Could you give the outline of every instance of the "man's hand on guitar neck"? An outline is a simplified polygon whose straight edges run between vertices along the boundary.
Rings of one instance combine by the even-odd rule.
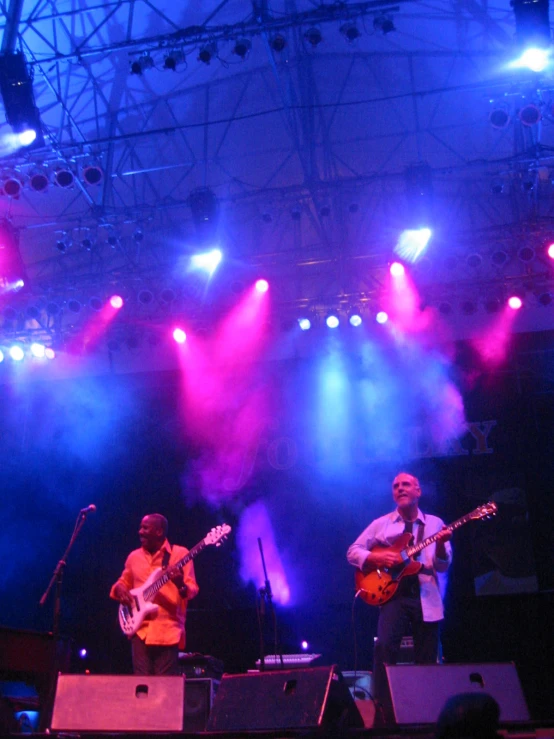
[[[115,586],[113,594],[115,597],[121,604],[132,607],[134,603],[133,599],[129,591],[123,583],[119,583]]]
[[[438,533],[436,541],[436,556],[440,559],[446,560],[448,557],[445,546],[445,542],[450,540],[452,537],[452,531],[453,530],[446,526]]]
[[[367,572],[378,569],[389,568],[401,563],[403,560],[399,552],[392,549],[375,549],[369,553],[364,563],[363,570]]]
[[[185,584],[182,570],[179,568],[168,568],[167,573],[171,580],[176,586],[179,592],[180,598],[185,598],[187,594],[188,590],[187,585]]]

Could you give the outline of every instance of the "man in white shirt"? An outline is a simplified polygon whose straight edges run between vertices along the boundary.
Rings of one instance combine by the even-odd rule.
[[[414,643],[414,658],[416,663],[431,663],[437,660],[439,637],[439,627],[444,615],[443,604],[438,581],[439,573],[445,573],[451,563],[452,553],[450,542],[451,532],[440,518],[421,512],[418,505],[421,491],[417,477],[402,471],[393,479],[392,492],[396,510],[373,521],[348,549],[347,560],[365,574],[375,570],[390,568],[403,562],[399,551],[389,549],[404,532],[410,532],[416,543],[438,533],[437,541],[421,550],[418,561],[423,565],[418,574],[403,577],[394,596],[380,607],[380,611],[374,657],[373,678],[374,697],[387,709],[388,703],[386,678],[384,664],[397,664],[401,640],[411,626]]]

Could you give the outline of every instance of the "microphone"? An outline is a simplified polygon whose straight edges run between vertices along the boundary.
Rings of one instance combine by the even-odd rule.
[[[85,515],[91,512],[95,512],[96,510],[96,506],[95,504],[91,504],[85,508],[81,509],[80,513]]]

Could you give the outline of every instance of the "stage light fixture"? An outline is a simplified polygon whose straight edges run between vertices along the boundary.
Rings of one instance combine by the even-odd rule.
[[[339,30],[344,36],[349,43],[352,43],[359,38],[361,34],[357,26],[354,22],[347,22],[341,26]]]
[[[212,249],[210,251],[191,256],[190,265],[192,269],[201,269],[212,275],[222,259],[222,252],[218,249]]]
[[[136,60],[131,63],[130,70],[131,74],[136,75],[142,75],[145,70],[150,69],[154,67],[154,63],[153,59],[147,51]]]
[[[14,199],[19,199],[23,186],[23,181],[17,175],[13,174],[14,175],[8,175],[4,180],[2,186],[3,193],[7,196]]]
[[[138,294],[137,299],[140,304],[144,305],[148,305],[152,303],[154,296],[151,291],[147,289],[142,289]]]
[[[49,178],[44,170],[36,170],[30,174],[29,181],[29,185],[32,190],[36,192],[46,192],[48,188],[49,184]]]
[[[60,305],[54,301],[51,301],[47,303],[46,307],[46,311],[47,315],[51,317],[55,317],[59,315],[61,310]]]
[[[36,358],[45,358],[45,353],[46,347],[39,343],[33,342],[30,347],[30,353]]]
[[[391,18],[384,15],[374,17],[373,26],[376,31],[380,31],[384,35],[385,35],[396,30],[395,26]]]
[[[217,47],[216,43],[212,41],[203,45],[200,49],[197,59],[203,63],[209,65],[213,57],[217,56]]]
[[[98,297],[94,296],[90,298],[89,303],[89,307],[93,310],[97,312],[98,312],[102,309],[103,303],[101,299]]]
[[[476,303],[472,300],[467,299],[467,300],[462,301],[461,306],[460,304],[460,309],[463,314],[467,316],[472,315],[477,311],[477,307]]]
[[[507,263],[508,259],[508,254],[504,250],[500,249],[493,252],[491,256],[491,260],[494,265],[498,267],[502,267]]]
[[[419,258],[427,246],[431,237],[432,233],[431,229],[427,228],[421,228],[417,229],[406,229],[402,232],[393,251],[402,259],[411,263],[415,263]]]
[[[82,307],[81,303],[77,299],[73,298],[69,300],[68,301],[67,306],[69,311],[76,314],[79,313]]]
[[[163,289],[160,293],[159,298],[161,303],[167,306],[171,304],[175,300],[176,296],[175,291],[171,288],[168,287]]]
[[[548,66],[550,59],[550,50],[546,48],[530,48],[525,50],[515,65],[517,67],[525,67],[535,72],[541,72]]]
[[[176,71],[178,65],[183,63],[186,61],[184,52],[180,49],[175,49],[168,53],[164,60],[163,68],[172,71]]]
[[[526,126],[530,127],[535,125],[541,120],[542,116],[541,110],[536,105],[532,104],[528,104],[519,110],[518,116],[522,124]]]
[[[327,316],[325,320],[327,327],[331,329],[334,329],[338,327],[340,322],[338,317],[335,313],[331,312]]]
[[[489,121],[492,127],[496,129],[503,129],[509,124],[510,120],[510,116],[507,110],[503,108],[494,108],[489,115]]]
[[[405,270],[404,265],[403,265],[399,262],[393,262],[390,266],[390,274],[394,277],[400,277],[405,274]]]
[[[33,87],[33,70],[28,65],[23,52],[0,52],[0,91],[3,101],[7,121],[14,133],[19,135],[19,143],[23,146],[28,146],[34,143],[38,146],[44,146],[44,141],[39,111],[35,102]]]
[[[4,354],[2,350],[0,348],[0,363],[3,362],[4,358]]]
[[[523,305],[523,301],[521,297],[517,295],[513,295],[509,297],[508,302],[509,307],[513,310],[519,310]]]
[[[519,248],[518,253],[517,252],[518,257],[522,262],[527,263],[531,262],[535,257],[535,250],[530,246],[526,245]]]
[[[255,286],[256,291],[260,293],[265,293],[267,292],[269,288],[269,284],[267,280],[263,279],[260,279],[256,281]]]
[[[54,172],[54,184],[65,189],[73,186],[74,184],[75,177],[73,173],[69,168],[65,167],[57,167]]]
[[[9,350],[9,354],[11,358],[15,361],[19,361],[23,360],[24,356],[24,351],[20,345],[12,345]]]
[[[304,36],[305,40],[313,47],[311,48],[315,48],[320,44],[322,40],[322,34],[319,28],[315,27],[311,27],[305,31]]]
[[[378,311],[376,315],[376,321],[380,324],[385,324],[388,320],[388,314],[384,311]]]
[[[144,237],[144,234],[141,228],[137,227],[134,232],[133,235],[133,240],[138,243],[143,241]]]
[[[27,317],[31,319],[32,320],[38,321],[40,317],[40,312],[39,308],[35,305],[31,305],[27,307],[26,312]]]
[[[554,259],[554,243],[550,243],[547,249],[547,254],[549,258]]]
[[[543,292],[545,293],[541,293],[538,297],[538,301],[540,305],[545,306],[549,306],[552,302],[552,294],[549,292]]]
[[[310,319],[306,317],[303,317],[298,319],[298,324],[300,328],[302,331],[306,331],[310,329],[312,324],[311,323]]]
[[[180,328],[175,328],[173,332],[173,337],[176,343],[180,344],[184,344],[186,340],[186,334],[184,330]]]
[[[349,313],[348,318],[350,325],[354,327],[359,327],[362,323],[362,318],[360,310],[357,308],[352,308]]]
[[[282,52],[286,46],[286,40],[284,36],[278,33],[271,37],[270,41],[270,45],[273,50],[278,53]]]
[[[89,165],[84,167],[82,171],[82,178],[85,184],[92,186],[100,185],[103,179],[103,171],[101,167],[97,165]]]
[[[124,302],[123,298],[119,295],[114,295],[109,300],[110,304],[114,309],[118,310],[122,308],[124,303]]]
[[[501,309],[501,303],[499,299],[495,297],[487,299],[484,303],[484,305],[486,312],[491,314],[496,313]]]
[[[246,38],[237,39],[233,48],[233,53],[239,57],[244,60],[250,51],[252,45],[250,40]]]
[[[467,256],[466,262],[467,266],[473,269],[478,269],[481,265],[483,261],[481,255],[477,253],[474,253]]]

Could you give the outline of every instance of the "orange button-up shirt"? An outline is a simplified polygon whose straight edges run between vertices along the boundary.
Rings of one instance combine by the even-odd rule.
[[[182,569],[184,582],[187,587],[187,594],[185,599],[180,597],[177,586],[170,580],[158,592],[153,600],[159,607],[157,614],[154,618],[144,620],[136,634],[148,645],[170,645],[179,644],[182,649],[185,644],[185,620],[188,601],[198,594],[199,588],[195,576],[193,562],[189,561]],[[110,597],[115,599],[114,590],[119,583],[123,583],[129,590],[143,585],[154,571],[162,567],[163,553],[170,550],[169,567],[184,557],[190,551],[184,547],[175,544],[172,548],[166,539],[160,550],[153,554],[142,548],[134,550],[128,556],[121,576],[111,589]]]

